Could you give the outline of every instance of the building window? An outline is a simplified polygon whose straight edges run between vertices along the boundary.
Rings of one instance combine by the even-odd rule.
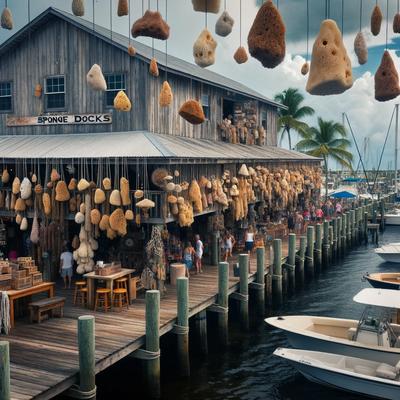
[[[45,91],[46,111],[65,110],[65,76],[53,76],[46,78]]]
[[[123,90],[125,92],[126,90],[125,75],[121,73],[117,73],[119,74],[107,74],[106,73],[105,78],[107,85],[107,90],[105,95],[106,97],[106,107],[113,107],[114,103],[114,99],[119,91]]]
[[[209,95],[202,95],[201,100],[202,105],[204,114],[207,120],[211,119],[210,118],[210,110],[209,99]]]
[[[266,110],[262,110],[261,113],[261,125],[267,133],[267,112]]]
[[[0,82],[0,112],[11,112],[12,110],[12,83],[10,82]]]

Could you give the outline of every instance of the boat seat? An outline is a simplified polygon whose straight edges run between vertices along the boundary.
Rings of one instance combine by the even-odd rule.
[[[348,340],[353,341],[355,340],[355,337],[357,330],[355,327],[352,327],[348,329],[348,334],[347,332]]]
[[[354,368],[354,372],[363,375],[372,376],[376,376],[376,373],[375,369],[368,366],[362,365],[355,365]]]
[[[397,368],[390,365],[383,363],[381,363],[376,370],[376,375],[377,377],[386,379],[395,380],[398,374]]]

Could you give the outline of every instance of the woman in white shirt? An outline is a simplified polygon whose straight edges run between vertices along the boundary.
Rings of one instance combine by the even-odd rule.
[[[60,271],[59,269],[60,274],[64,281],[64,289],[69,288],[71,288],[71,283],[73,272],[73,255],[71,251],[66,247],[60,256]]]
[[[252,227],[251,227],[245,231],[245,251],[249,252],[248,253],[250,255],[254,247],[254,233]]]

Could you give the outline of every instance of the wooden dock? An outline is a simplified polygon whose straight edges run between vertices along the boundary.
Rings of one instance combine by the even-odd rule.
[[[145,302],[143,298],[135,300],[130,309],[120,312],[96,312],[80,307],[72,306],[72,290],[57,289],[57,295],[67,296],[63,319],[53,318],[41,324],[30,324],[20,320],[8,336],[2,336],[1,339],[10,342],[11,379],[11,398],[16,400],[41,399],[49,399],[65,391],[77,382],[79,369],[78,364],[77,333],[77,318],[82,315],[95,315],[96,355],[96,373],[99,373],[144,345],[145,339]],[[192,276],[189,281],[190,317],[216,303],[218,288],[217,266],[205,266],[204,273]],[[177,304],[175,287],[167,285],[167,295],[161,298],[160,319],[160,336],[172,330],[177,318]],[[234,277],[231,266],[229,281],[229,295],[239,289],[239,278]],[[249,281],[255,281],[256,260],[252,256]],[[287,244],[285,240],[282,247],[285,256],[287,253]],[[266,274],[268,271],[269,255],[266,251]]]

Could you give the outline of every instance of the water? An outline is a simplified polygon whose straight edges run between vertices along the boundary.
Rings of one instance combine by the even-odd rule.
[[[191,355],[191,377],[187,379],[180,379],[177,374],[173,355],[175,338],[171,335],[162,339],[162,398],[178,400],[211,400],[234,399],[253,400],[257,399],[280,400],[338,399],[349,400],[359,400],[363,397],[333,390],[307,381],[283,360],[272,356],[273,351],[278,347],[286,347],[288,343],[283,333],[266,325],[260,317],[252,316],[250,333],[242,332],[236,318],[230,314],[230,344],[227,350],[222,352],[217,348],[211,331],[209,335],[210,354],[205,358]],[[285,303],[283,307],[268,313],[268,315],[299,314],[307,314],[358,319],[363,307],[352,302],[352,297],[363,288],[369,287],[368,283],[360,281],[364,272],[391,271],[399,271],[399,266],[383,263],[379,256],[373,254],[373,245],[361,247],[354,251],[341,263],[321,272],[319,279],[308,284]],[[124,398],[144,398],[145,394],[140,367],[136,361],[124,360],[98,376],[99,399]],[[389,226],[381,239],[381,243],[398,242],[400,230]]]

